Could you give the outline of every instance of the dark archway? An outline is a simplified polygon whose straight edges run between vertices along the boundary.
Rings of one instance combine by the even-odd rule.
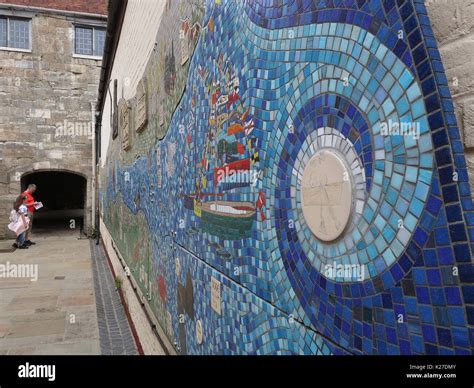
[[[41,171],[23,175],[21,182],[21,187],[23,192],[30,184],[34,184],[38,187],[34,195],[36,201],[43,203],[44,208],[35,213],[34,228],[34,233],[48,232],[52,230],[71,230],[72,225],[76,229],[82,230],[84,222],[84,210],[86,206],[87,180],[82,176],[74,173],[62,171]]]

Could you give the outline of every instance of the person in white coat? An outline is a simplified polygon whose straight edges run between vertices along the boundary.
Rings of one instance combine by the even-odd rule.
[[[28,210],[26,205],[27,201],[27,197],[23,195],[20,195],[15,202],[14,207],[10,215],[11,224],[9,225],[9,229],[16,233],[17,237],[16,242],[12,245],[16,248],[21,249],[28,249],[28,246],[25,242],[26,231],[28,230],[29,223],[28,214]]]

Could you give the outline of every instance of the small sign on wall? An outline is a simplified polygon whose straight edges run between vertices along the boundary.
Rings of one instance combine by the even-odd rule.
[[[182,24],[180,32],[181,50],[181,65],[184,66],[189,59],[189,34],[190,32],[189,21],[190,20],[186,19],[182,21],[181,25]]]
[[[112,137],[114,141],[118,136],[119,134],[119,122],[118,101],[118,80],[116,79],[114,80],[113,99],[112,120],[113,133]]]
[[[173,336],[174,334],[172,322],[172,316],[170,312],[168,311],[167,310],[166,321],[167,331],[168,335]]]
[[[216,279],[217,278],[211,277],[211,307],[216,313],[220,315],[222,314],[222,310],[221,308],[222,304],[221,293],[221,282]]]
[[[159,104],[158,108],[159,112],[158,111],[159,121],[159,126],[162,127],[163,127],[165,123],[164,110],[164,103],[162,100]]]
[[[135,122],[136,132],[140,133],[146,128],[148,121],[148,101],[146,80],[142,79],[139,83],[137,87],[137,93],[136,98],[137,104],[136,109]]]
[[[122,133],[122,147],[124,151],[128,151],[131,149],[130,132],[130,108],[128,102],[122,99],[119,103],[119,123],[120,133]]]

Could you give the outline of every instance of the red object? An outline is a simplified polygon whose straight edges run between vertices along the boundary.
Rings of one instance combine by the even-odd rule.
[[[167,299],[166,282],[164,276],[160,275],[158,278],[158,284],[160,297],[165,303]]]
[[[263,222],[265,219],[264,211],[262,210],[265,206],[266,208],[266,198],[263,192],[260,192],[258,200],[256,205],[259,211],[260,211],[261,221]]]
[[[236,123],[237,124],[230,125],[228,128],[227,133],[229,136],[234,135],[236,135],[244,131],[244,128],[242,124]]]
[[[253,118],[252,120],[249,121],[245,123],[244,127],[246,135],[247,136],[249,136],[255,127]]]
[[[266,198],[263,192],[260,192],[259,194],[259,198],[257,204],[260,210],[263,206],[266,206]]]
[[[227,104],[226,106],[228,110],[233,104],[239,100],[239,95],[236,93],[229,95]]]
[[[245,153],[245,149],[244,144],[243,146],[240,142],[237,146],[237,150],[239,154],[243,154]]]
[[[27,191],[26,191],[22,194],[27,197],[27,203],[35,202],[35,200],[33,196]],[[33,213],[36,211],[34,205],[30,205],[32,206],[27,206],[28,212]]]
[[[187,34],[189,30],[189,22],[186,18],[186,20],[182,22],[182,30],[183,30],[185,34]]]
[[[228,164],[221,168],[216,168],[214,174],[214,183],[217,187],[220,182],[219,177],[222,178],[228,177],[234,174],[244,171],[249,171],[251,166],[250,159],[241,160]]]
[[[211,100],[212,104],[214,107],[217,103],[217,101],[221,94],[220,91],[218,91],[213,94],[212,93]]]

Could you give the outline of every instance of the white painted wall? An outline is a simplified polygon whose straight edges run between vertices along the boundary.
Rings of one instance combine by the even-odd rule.
[[[111,98],[113,98],[113,80],[118,79],[118,99],[122,98],[127,99],[134,97],[137,86],[144,73],[152,52],[154,48],[158,31],[164,11],[166,0],[129,0],[122,28],[121,37],[119,42],[111,75],[111,81],[105,102],[102,120],[102,143],[101,148],[102,162],[102,166],[105,165],[107,153],[112,134],[111,121]]]

